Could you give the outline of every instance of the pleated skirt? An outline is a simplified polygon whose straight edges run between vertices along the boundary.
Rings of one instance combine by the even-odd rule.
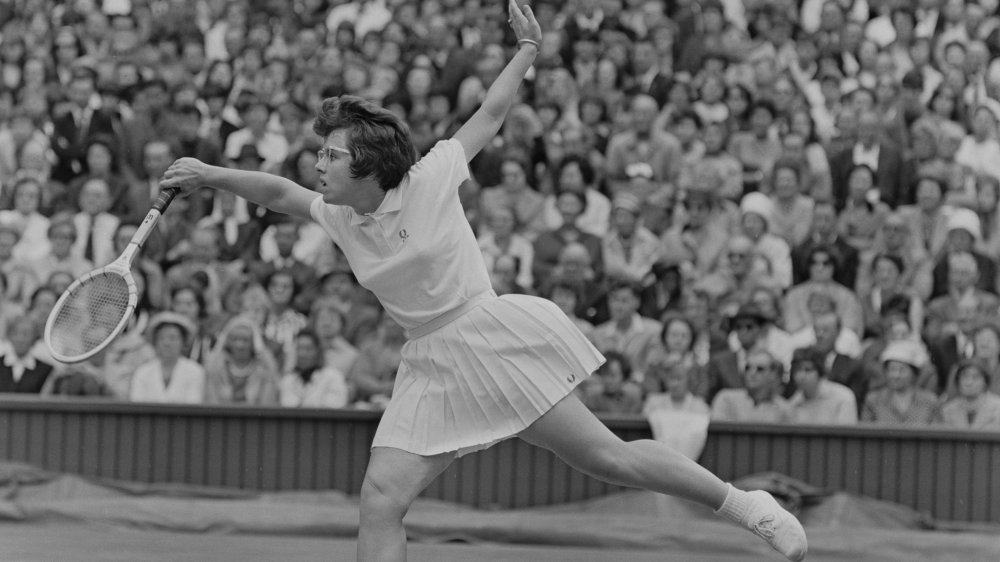
[[[374,437],[372,447],[393,447],[424,456],[456,451],[458,456],[484,449],[525,429],[562,399],[604,362],[604,358],[558,307],[548,300],[524,295],[505,295],[500,297],[490,294],[429,329],[413,335],[404,345],[392,396]]]

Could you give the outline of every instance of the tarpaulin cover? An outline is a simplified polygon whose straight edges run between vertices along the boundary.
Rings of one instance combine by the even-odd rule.
[[[334,491],[305,491],[266,493],[176,484],[142,484],[53,473],[22,464],[0,462],[0,560],[351,560],[358,519],[356,498]],[[457,504],[419,498],[406,520],[412,559],[419,560],[671,560],[774,560],[766,546],[751,535],[726,524],[698,505],[638,490],[565,505],[509,510],[480,510]],[[909,508],[845,493],[828,493],[778,474],[763,474],[739,480],[737,486],[769,489],[800,515],[810,537],[810,560],[1000,562],[1000,528],[963,533],[934,530],[935,522]]]

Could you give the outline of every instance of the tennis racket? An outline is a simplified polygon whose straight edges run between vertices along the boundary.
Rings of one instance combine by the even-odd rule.
[[[121,255],[112,263],[86,274],[74,281],[60,297],[48,317],[44,332],[44,339],[54,359],[63,363],[76,363],[86,360],[106,348],[122,331],[135,310],[138,299],[138,291],[131,267],[139,249],[145,242],[159,218],[179,192],[179,188],[168,188],[161,191],[157,199]]]

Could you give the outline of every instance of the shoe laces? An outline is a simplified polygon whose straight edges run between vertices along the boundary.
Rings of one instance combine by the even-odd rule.
[[[768,514],[763,516],[753,523],[751,530],[757,535],[765,539],[770,539],[774,538],[775,534],[774,526],[775,518],[774,514]]]

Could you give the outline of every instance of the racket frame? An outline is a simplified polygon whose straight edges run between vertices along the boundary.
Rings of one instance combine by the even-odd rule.
[[[130,269],[140,248],[146,241],[160,217],[180,190],[176,188],[169,188],[161,191],[157,199],[143,221],[139,226],[126,247],[114,262],[94,270],[76,279],[59,298],[50,313],[44,329],[44,340],[53,358],[62,363],[76,363],[84,361],[103,351],[124,329],[133,314],[138,303],[138,288]],[[98,276],[107,274],[118,275],[124,279],[128,288],[128,301],[125,312],[117,325],[101,343],[82,354],[70,356],[57,352],[52,345],[52,332],[55,319],[68,299],[78,287]]]

